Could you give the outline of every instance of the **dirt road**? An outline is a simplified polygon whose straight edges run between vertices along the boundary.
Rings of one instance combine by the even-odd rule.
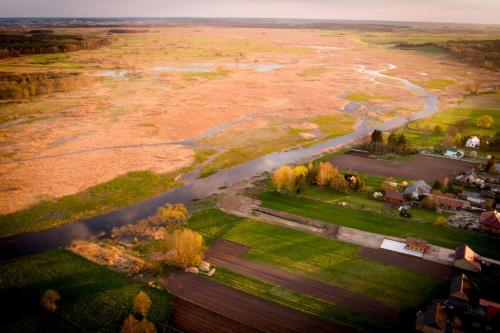
[[[430,182],[452,176],[469,169],[476,165],[470,162],[423,155],[418,155],[409,161],[404,162],[374,159],[356,153],[352,154],[337,155],[329,160],[332,164],[341,169],[398,178],[419,180],[420,179]]]
[[[358,332],[354,328],[316,317],[243,292],[201,276],[193,274],[179,272],[174,274],[167,279],[162,281],[163,286],[167,288],[171,293],[226,317],[230,318],[229,322],[221,319],[217,314],[205,312],[201,320],[206,321],[213,317],[212,325],[208,324],[209,328],[219,332],[232,331],[239,322],[243,323],[244,331],[254,328],[261,331],[281,333],[294,332],[326,332],[349,333]],[[191,317],[199,315],[186,310],[174,313],[172,320],[178,323],[196,320]],[[219,328],[218,324],[227,325]],[[179,316],[186,316],[180,319]]]
[[[381,249],[375,249],[363,247],[359,250],[358,255],[369,259],[402,267],[411,270],[431,275],[438,278],[447,279],[451,278],[453,271],[453,267],[423,260],[419,258],[412,257]]]
[[[242,245],[221,239],[217,239],[210,247],[205,256],[205,258],[211,262],[247,276],[253,277],[286,288],[300,292],[310,296],[349,308],[383,320],[394,320],[397,316],[397,308],[387,304],[347,290],[329,284],[314,280],[289,272],[277,269],[273,267],[250,261],[241,258],[250,248]]]

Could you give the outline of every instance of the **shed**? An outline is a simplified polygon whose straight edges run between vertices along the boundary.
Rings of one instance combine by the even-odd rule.
[[[407,237],[406,240],[406,244],[405,248],[409,250],[415,251],[423,253],[429,252],[430,248],[426,240],[420,239],[413,237]]]
[[[473,148],[478,148],[480,145],[480,139],[476,136],[472,136],[468,138],[466,142],[466,147]]]
[[[480,224],[480,228],[484,230],[489,231],[500,234],[500,213],[495,210],[493,211],[489,211],[481,213],[479,220]]]
[[[477,254],[469,247],[466,245],[456,248],[455,255],[454,266],[464,270],[475,272],[481,272],[481,257]]]
[[[389,203],[394,204],[400,205],[404,203],[404,197],[403,193],[394,191],[385,191],[385,195],[384,198],[385,202]]]

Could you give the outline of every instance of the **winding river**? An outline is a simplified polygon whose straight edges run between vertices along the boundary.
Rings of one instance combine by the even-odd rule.
[[[26,255],[38,253],[65,246],[75,239],[88,239],[100,234],[110,232],[113,227],[125,225],[154,214],[159,207],[168,203],[187,203],[195,199],[202,199],[219,192],[222,187],[229,186],[267,171],[271,171],[277,167],[286,164],[294,163],[321,153],[326,148],[339,148],[356,140],[370,133],[373,129],[369,121],[365,120],[352,133],[322,142],[309,147],[272,153],[231,168],[223,170],[206,178],[196,178],[191,174],[187,174],[182,177],[186,185],[174,189],[147,200],[104,215],[97,216],[89,219],[38,232],[26,233],[0,238],[0,259],[8,259]],[[409,89],[418,93],[425,101],[425,107],[419,112],[414,114],[411,121],[429,116],[438,111],[438,97],[429,91],[405,79],[384,75],[385,70],[377,71],[369,70],[362,66],[358,66],[358,71],[375,78],[381,77],[399,81]],[[409,120],[405,118],[399,118],[377,125],[377,129],[388,130],[403,125]],[[226,127],[222,126],[217,126],[217,130]],[[396,67],[391,65],[388,69]]]

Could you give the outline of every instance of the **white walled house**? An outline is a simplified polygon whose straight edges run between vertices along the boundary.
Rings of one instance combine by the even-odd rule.
[[[479,148],[480,144],[480,139],[476,136],[471,136],[473,137],[469,137],[466,142],[466,147],[471,148]]]

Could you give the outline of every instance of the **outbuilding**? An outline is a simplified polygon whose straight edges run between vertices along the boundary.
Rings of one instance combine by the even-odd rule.
[[[461,269],[470,271],[475,272],[481,272],[481,257],[477,254],[469,247],[466,245],[463,246],[459,247],[455,250],[454,266]]]
[[[394,191],[385,191],[384,200],[385,202],[396,205],[400,205],[404,203],[404,197],[403,193]]]

